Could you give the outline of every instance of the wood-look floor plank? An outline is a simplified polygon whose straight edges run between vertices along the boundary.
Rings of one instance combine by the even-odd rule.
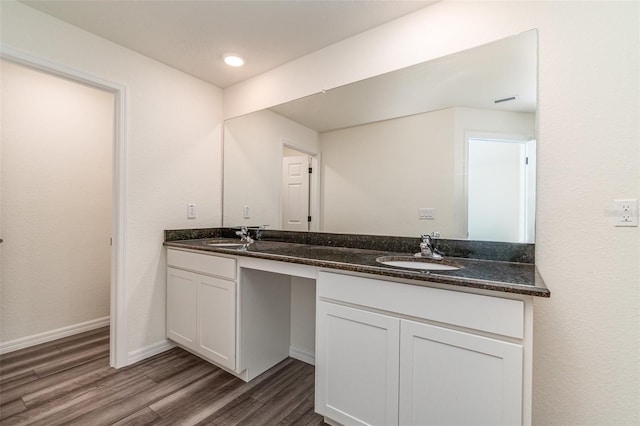
[[[104,404],[75,418],[70,424],[84,425],[88,424],[97,425],[108,425],[118,421],[138,411],[140,407],[147,406],[168,395],[170,395],[194,384],[198,383],[202,386],[206,386],[211,383],[215,383],[215,377],[221,375],[222,371],[218,369],[212,369],[204,363],[193,368],[187,369],[161,383],[156,383],[144,392],[133,395],[125,400],[115,400],[107,404]]]
[[[313,411],[314,367],[289,358],[248,383],[178,347],[118,370],[109,367],[109,327],[95,330],[0,356],[0,426],[22,424],[31,425],[188,425],[323,425],[322,417]]]
[[[46,359],[53,353],[60,352],[60,348],[64,348],[77,342],[86,343],[88,339],[93,339],[95,335],[102,339],[106,339],[108,345],[109,333],[109,326],[66,337],[19,350],[7,353],[0,356],[0,369],[4,370],[9,368],[15,363],[33,362],[42,358]]]
[[[169,354],[165,357],[160,358],[155,362],[150,363],[143,367],[145,370],[148,377],[157,382],[161,382],[171,377],[180,371],[195,367],[201,365],[208,365],[212,370],[216,367],[190,353],[178,348],[176,348],[166,353]]]
[[[215,413],[197,424],[197,426],[229,426],[241,424],[246,421],[247,417],[253,416],[256,411],[259,411],[263,408],[264,404],[245,393],[231,401]]]
[[[98,359],[37,380],[32,380],[17,386],[13,386],[6,389],[3,385],[0,389],[0,400],[5,401],[10,401],[21,398],[28,404],[42,403],[46,401],[42,394],[49,394],[49,399],[68,392],[73,384],[79,386],[97,380],[95,375],[109,369],[108,362],[108,357],[98,358]]]
[[[26,371],[21,374],[11,377],[0,383],[0,403],[3,399],[2,392],[17,387],[22,386],[28,383],[35,381],[39,379],[35,372],[31,371]]]
[[[290,377],[291,380],[283,383],[284,386],[269,399],[264,402],[264,409],[244,419],[250,424],[279,424],[283,419],[287,417],[296,406],[296,401],[300,392],[307,393],[312,392],[313,385],[306,385],[306,388],[292,386],[292,382],[303,377],[304,372],[303,369]]]
[[[147,407],[145,407],[126,417],[112,424],[112,426],[147,426],[152,425],[160,418],[154,411]]]
[[[46,348],[45,350],[37,352],[23,358],[15,358],[11,360],[0,362],[0,384],[2,384],[9,380],[28,372],[35,372],[35,369],[46,363],[51,363],[59,353],[58,348],[52,347],[54,348]]]
[[[195,424],[200,420],[196,420],[201,414],[202,410],[206,408],[210,402],[220,399],[226,394],[240,387],[243,383],[241,380],[221,370],[216,374],[212,375],[209,380],[196,382],[189,386],[177,392],[167,399],[156,404],[150,406],[163,420],[158,424],[174,424],[179,423],[183,425],[190,425]]]
[[[85,348],[81,348],[74,351],[62,352],[55,346],[46,348],[45,350],[36,352],[29,356],[25,356],[23,359],[15,358],[9,361],[3,361],[0,367],[0,383],[29,371],[32,371],[40,377],[44,376],[99,357],[102,357],[109,354],[109,350],[108,339],[101,344],[95,345],[90,345]]]
[[[287,370],[287,374],[272,376],[270,380],[264,382],[259,386],[251,390],[249,393],[254,399],[264,402],[271,402],[278,397],[282,393],[293,387],[295,389],[294,383],[298,381],[303,380],[305,376],[309,374],[305,364],[299,363],[293,368]]]
[[[57,344],[61,339],[52,341],[40,344],[26,348],[11,352],[0,355],[0,365],[4,366],[8,366],[12,362],[16,360],[22,360],[26,358],[38,356],[40,354],[45,354],[49,353],[53,350],[57,350]]]
[[[108,326],[77,335],[70,336],[55,341],[55,345],[60,351],[64,352],[69,350],[73,350],[78,347],[83,346],[90,345],[97,342],[108,344],[110,337],[109,332],[109,328]]]
[[[305,398],[285,417],[278,423],[283,426],[296,425],[323,424],[322,418],[315,413],[313,401],[308,398]]]
[[[21,424],[45,425],[58,424],[67,424],[72,420],[86,412],[94,409],[101,404],[105,404],[117,399],[124,400],[137,393],[146,390],[155,383],[140,375],[122,376],[117,375],[109,378],[100,385],[95,383],[75,390],[59,398],[50,401],[46,403],[29,409],[16,416],[6,419],[6,425]]]
[[[266,372],[249,382],[244,384],[240,387],[229,392],[224,393],[224,395],[216,399],[212,399],[196,413],[189,416],[185,416],[181,419],[180,423],[184,425],[196,425],[214,414],[243,393],[248,391],[259,385],[263,382],[267,380],[272,376],[285,370],[292,365],[295,361],[291,359],[286,359]],[[162,422],[160,424],[172,425],[172,423],[167,421],[166,423]],[[150,407],[157,412],[154,405]]]
[[[54,373],[59,372],[77,365],[109,355],[109,348],[103,346],[91,347],[90,349],[78,352],[74,352],[67,354],[56,354],[51,361],[43,363],[33,370],[40,378]]]
[[[10,417],[23,412],[26,410],[26,407],[22,400],[18,399],[10,401],[6,402],[3,401],[0,407],[0,420]]]

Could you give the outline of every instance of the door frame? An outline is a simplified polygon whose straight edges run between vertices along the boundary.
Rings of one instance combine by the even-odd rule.
[[[118,368],[128,365],[126,309],[124,280],[125,252],[125,231],[126,157],[126,111],[127,87],[121,84],[106,80],[101,78],[9,46],[3,43],[0,47],[0,58],[21,65],[59,77],[110,92],[114,95],[114,133],[112,163],[112,233],[110,283],[110,366]]]
[[[463,235],[468,239],[468,211],[469,205],[468,201],[469,193],[469,141],[472,139],[480,139],[492,141],[508,142],[521,143],[525,144],[536,139],[533,135],[522,133],[506,133],[486,131],[465,130],[464,134],[463,157],[463,185],[462,194],[463,202],[461,203],[463,207],[462,215],[462,227]]]

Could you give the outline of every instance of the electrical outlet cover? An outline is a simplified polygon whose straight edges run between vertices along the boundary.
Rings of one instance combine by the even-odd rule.
[[[638,226],[638,203],[637,199],[620,199],[614,200],[615,220],[615,226],[620,227],[634,227]]]
[[[418,218],[419,220],[430,219],[434,219],[435,217],[435,209],[433,208],[419,208],[418,211]]]

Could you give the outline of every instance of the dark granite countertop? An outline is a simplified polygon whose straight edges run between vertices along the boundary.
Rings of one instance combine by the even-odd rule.
[[[542,297],[550,297],[550,293],[536,269],[534,264],[452,257],[446,257],[446,260],[454,262],[463,267],[459,270],[447,271],[419,271],[386,266],[376,262],[376,258],[383,256],[410,256],[414,254],[356,248],[338,247],[275,241],[256,241],[245,250],[230,248],[212,247],[206,244],[215,239],[209,238],[165,241],[164,245],[168,247],[188,249],[216,253],[265,259],[332,269],[377,275],[387,277],[415,280],[415,285],[428,285],[432,283]],[[238,239],[228,239],[215,238],[216,241],[240,242]]]

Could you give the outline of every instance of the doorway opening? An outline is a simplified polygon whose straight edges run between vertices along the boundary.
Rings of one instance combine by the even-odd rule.
[[[0,51],[0,58],[4,61],[52,76],[61,78],[67,83],[71,82],[107,93],[111,98],[108,110],[111,134],[107,157],[110,161],[109,168],[110,176],[107,183],[102,182],[110,200],[110,205],[105,205],[107,220],[110,224],[110,237],[95,243],[107,245],[106,252],[110,258],[108,269],[109,304],[107,321],[110,326],[110,365],[117,368],[128,365],[128,355],[126,341],[126,331],[124,295],[124,241],[125,157],[125,107],[126,88],[119,84],[107,81],[85,73],[3,45]],[[25,347],[62,337],[51,333],[41,333],[28,341],[15,340]],[[57,200],[55,206],[62,214],[73,218],[75,213],[68,203]],[[69,239],[57,242],[60,244],[72,244],[74,228],[67,228]],[[84,179],[76,179],[74,185],[78,191],[84,187]],[[74,334],[74,327],[67,328],[63,327],[55,332]],[[3,251],[8,249],[8,241],[5,237]],[[77,199],[82,200],[85,194],[78,192]],[[73,304],[64,309],[70,310],[79,307]],[[54,153],[57,147],[54,142],[51,148]],[[78,155],[93,155],[90,151]],[[73,264],[73,259],[68,259],[69,266]],[[47,239],[46,232],[40,238]],[[27,209],[31,206],[20,206]],[[55,121],[51,125],[56,125]]]
[[[485,137],[468,137],[467,142],[467,237],[472,240],[485,240],[526,243],[534,241],[535,229],[535,149],[536,141],[528,137],[510,136],[487,136]]]
[[[281,201],[281,229],[289,231],[319,231],[319,154],[311,153],[294,145],[290,142],[283,141],[282,148],[282,178]]]

